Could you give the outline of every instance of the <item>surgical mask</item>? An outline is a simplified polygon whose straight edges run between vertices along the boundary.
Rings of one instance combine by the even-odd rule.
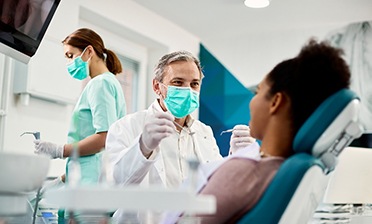
[[[80,80],[82,80],[88,77],[89,73],[89,69],[88,62],[90,59],[90,57],[86,62],[82,60],[82,56],[84,53],[86,49],[87,48],[85,48],[80,56],[76,57],[72,62],[67,65],[67,69],[70,75],[74,78]]]
[[[188,87],[167,86],[167,94],[164,100],[165,105],[170,112],[177,118],[182,118],[190,114],[196,110],[199,106],[199,92],[193,90],[189,87]]]

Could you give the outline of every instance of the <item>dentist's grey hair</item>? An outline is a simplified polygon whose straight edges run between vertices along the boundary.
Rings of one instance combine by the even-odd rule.
[[[204,76],[200,63],[200,61],[189,52],[187,51],[177,51],[165,55],[161,57],[158,63],[154,69],[155,76],[155,80],[162,82],[164,77],[164,74],[167,68],[167,66],[174,62],[181,61],[187,61],[194,62],[196,65],[199,71],[201,80]]]

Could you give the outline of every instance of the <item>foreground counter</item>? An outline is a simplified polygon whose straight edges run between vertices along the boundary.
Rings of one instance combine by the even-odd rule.
[[[182,211],[196,213],[213,214],[216,210],[216,200],[214,196],[210,195],[195,195],[186,190],[174,190],[157,187],[146,188],[138,186],[115,187],[101,186],[81,186],[74,188],[65,188],[47,191],[44,198],[48,201],[48,203],[57,205],[68,210],[83,210],[106,211],[111,211],[120,208],[130,211],[143,210],[170,211]]]

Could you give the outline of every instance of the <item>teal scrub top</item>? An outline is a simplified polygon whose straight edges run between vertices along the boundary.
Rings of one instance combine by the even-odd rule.
[[[111,124],[126,114],[126,105],[123,91],[119,82],[114,74],[108,72],[97,76],[90,80],[84,89],[74,109],[68,134],[68,143],[76,143],[95,133],[107,132]],[[81,184],[93,184],[98,183],[101,169],[101,157],[100,153],[92,155],[79,157],[79,160],[81,168]],[[66,169],[66,180],[68,183],[69,166],[71,159],[70,156],[67,160]]]

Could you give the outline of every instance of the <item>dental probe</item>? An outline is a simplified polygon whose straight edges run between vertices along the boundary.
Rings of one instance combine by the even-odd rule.
[[[233,129],[230,129],[223,131],[219,134],[221,135],[225,133],[233,132],[235,130]]]

